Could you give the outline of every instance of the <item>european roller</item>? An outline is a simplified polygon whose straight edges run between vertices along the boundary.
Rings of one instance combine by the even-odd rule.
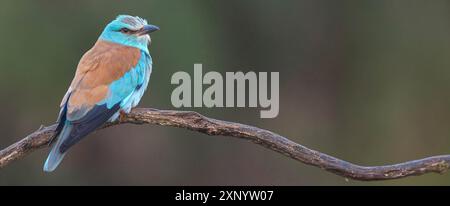
[[[126,15],[120,15],[106,26],[94,46],[83,55],[79,63],[73,80],[61,103],[56,132],[56,140],[44,165],[44,171],[51,172],[59,165],[69,148],[78,142],[87,135],[105,123],[115,121],[122,112],[127,113],[139,103],[147,87],[152,69],[152,60],[148,48],[151,41],[149,33],[160,29],[156,26],[148,24],[143,18]]]

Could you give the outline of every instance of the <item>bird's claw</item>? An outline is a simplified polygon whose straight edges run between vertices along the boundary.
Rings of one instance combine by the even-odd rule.
[[[119,113],[119,120],[120,122],[124,122],[126,118],[126,114],[127,115],[122,109]]]

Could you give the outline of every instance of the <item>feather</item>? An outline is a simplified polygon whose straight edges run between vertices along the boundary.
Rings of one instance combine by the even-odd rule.
[[[72,128],[69,135],[63,141],[59,147],[59,152],[64,153],[72,146],[78,142],[84,137],[88,134],[92,132],[96,129],[101,126],[112,116],[120,109],[119,104],[115,104],[110,110],[104,105],[96,106],[92,109],[83,117],[79,120],[71,122]]]
[[[44,165],[43,171],[47,172],[51,172],[55,170],[56,168],[60,163],[64,157],[65,155],[65,151],[64,153],[60,152],[59,147],[60,149],[61,144],[68,138],[70,134],[72,129],[72,124],[71,126],[70,122],[65,122],[64,126],[56,142],[53,146]]]

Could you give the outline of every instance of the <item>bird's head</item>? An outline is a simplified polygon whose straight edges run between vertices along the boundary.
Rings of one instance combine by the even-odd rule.
[[[147,46],[150,44],[151,40],[149,33],[159,30],[159,27],[149,24],[148,24],[146,20],[139,17],[135,17],[127,15],[119,15],[116,19],[109,23],[101,34],[100,39],[124,45],[138,48],[144,51],[148,51]]]

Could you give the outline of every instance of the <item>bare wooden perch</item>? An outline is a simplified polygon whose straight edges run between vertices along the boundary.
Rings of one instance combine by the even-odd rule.
[[[450,166],[450,155],[435,156],[392,165],[380,166],[373,166],[369,167],[356,165],[348,162],[305,147],[275,133],[255,127],[242,124],[218,120],[206,117],[194,112],[149,109],[147,108],[139,108],[133,110],[130,114],[123,116],[119,121],[104,126],[103,128],[116,125],[128,123],[135,124],[152,124],[184,128],[206,134],[211,135],[217,135],[230,136],[245,139],[266,147],[306,164],[321,168],[332,173],[348,178],[367,181],[374,180],[382,180],[402,178],[414,175],[420,175],[432,172],[438,173],[442,173],[448,170]],[[39,148],[47,147],[54,133],[56,125],[52,125],[40,129],[27,136],[27,137],[0,151],[0,168],[4,167],[14,161],[21,158]]]

